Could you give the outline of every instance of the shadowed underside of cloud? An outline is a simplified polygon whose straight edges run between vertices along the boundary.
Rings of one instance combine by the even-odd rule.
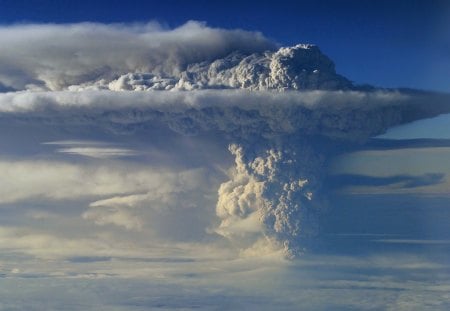
[[[407,139],[395,140],[375,138],[376,139],[370,139],[365,145],[366,149],[377,150],[386,150],[398,148],[406,149],[407,148],[421,148],[444,147],[450,147],[450,139]]]
[[[243,248],[254,249],[266,243],[284,250],[289,257],[302,252],[304,243],[318,232],[317,218],[321,213],[326,200],[323,182],[328,159],[339,151],[339,144],[360,144],[390,127],[450,111],[449,96],[445,94],[395,90],[360,89],[336,73],[332,61],[311,44],[276,50],[276,45],[258,33],[235,30],[214,29],[197,22],[190,22],[171,31],[156,24],[128,25],[75,24],[71,25],[26,25],[0,28],[0,44],[5,47],[0,56],[0,85],[3,90],[18,90],[0,94],[0,121],[6,124],[46,124],[58,130],[88,127],[121,135],[145,134],[151,137],[161,128],[169,129],[185,137],[212,132],[225,141],[235,159],[235,168],[229,172],[229,179],[219,187],[216,211],[220,223],[213,231],[230,239],[239,240]],[[130,222],[118,222],[126,218],[119,206],[135,206],[149,201],[146,192],[94,202],[83,217],[101,224],[115,223],[128,228],[140,228],[141,223],[137,217]],[[101,158],[130,155],[129,149],[65,147],[60,152]],[[399,179],[411,188],[417,186],[417,181],[403,176]],[[426,176],[422,183],[439,181],[440,176]]]
[[[335,175],[329,178],[328,185],[333,188],[342,188],[348,186],[391,186],[389,185],[397,186],[401,188],[412,188],[424,186],[432,186],[444,182],[445,173],[430,173],[418,176],[404,175],[398,175],[386,177],[371,176],[351,174],[347,174]]]
[[[217,131],[239,139],[254,136],[269,138],[286,135],[320,136],[347,141],[364,141],[370,137],[382,133],[389,127],[419,119],[430,117],[450,111],[449,97],[443,94],[423,93],[413,95],[393,90],[364,92],[360,91],[330,91],[276,92],[264,91],[252,92],[240,90],[205,90],[186,92],[169,92],[163,91],[141,92],[86,91],[78,92],[67,91],[57,92],[17,92],[0,94],[0,118],[5,122],[23,121],[70,126],[76,124],[97,124],[118,131],[128,131],[141,128],[145,125],[161,123],[179,133],[186,135],[194,135],[200,132]]]

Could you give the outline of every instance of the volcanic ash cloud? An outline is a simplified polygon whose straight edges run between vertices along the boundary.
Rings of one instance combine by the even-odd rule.
[[[190,23],[169,31],[156,24],[134,26],[89,24],[61,25],[34,25],[0,28],[0,43],[7,48],[0,56],[0,96],[0,120],[5,123],[42,124],[58,129],[94,128],[116,135],[159,135],[167,130],[186,136],[202,138],[204,133],[224,140],[236,162],[228,177],[219,187],[216,211],[219,222],[214,232],[229,239],[245,250],[264,244],[282,251],[290,258],[300,254],[318,233],[319,219],[326,205],[326,190],[322,187],[328,160],[337,153],[341,144],[359,144],[393,126],[450,112],[448,95],[414,91],[385,90],[368,87],[360,88],[336,73],[333,62],[314,45],[299,45],[281,49],[258,33],[214,29],[197,22]],[[40,42],[54,41],[52,48]]]
[[[308,241],[318,233],[318,217],[323,211],[324,204],[319,180],[323,173],[324,158],[304,141],[293,145],[288,144],[258,151],[248,146],[232,144],[229,148],[230,152],[235,156],[235,168],[229,181],[222,184],[219,189],[219,197],[217,207],[217,215],[222,220],[216,232],[226,237],[237,240],[241,239],[241,244],[253,244],[262,240],[271,244],[276,248],[281,248],[289,258],[301,254]]]

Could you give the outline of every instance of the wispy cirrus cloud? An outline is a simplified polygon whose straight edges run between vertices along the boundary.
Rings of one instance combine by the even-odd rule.
[[[121,147],[110,143],[99,142],[93,141],[71,140],[63,141],[46,142],[42,144],[47,145],[54,145],[60,147],[64,147],[56,149],[56,152],[64,154],[72,155],[76,155],[94,158],[102,159],[115,158],[136,156],[140,154],[138,151]]]

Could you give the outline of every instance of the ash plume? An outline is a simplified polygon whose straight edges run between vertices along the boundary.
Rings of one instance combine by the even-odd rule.
[[[292,257],[302,253],[309,242],[319,231],[319,218],[328,203],[323,183],[328,161],[337,153],[341,144],[363,144],[369,138],[385,132],[389,127],[450,112],[450,95],[408,90],[360,88],[336,73],[333,62],[314,45],[300,45],[277,49],[277,45],[258,33],[235,30],[214,29],[197,22],[191,22],[172,30],[167,30],[156,24],[128,25],[77,24],[71,25],[29,25],[0,28],[0,43],[7,47],[0,56],[0,100],[0,123],[43,124],[59,129],[92,127],[119,135],[145,134],[152,138],[162,128],[184,136],[201,137],[206,132],[226,141],[235,162],[228,179],[219,186],[216,212],[219,222],[214,232],[238,243],[240,247],[249,249],[264,242]],[[54,38],[55,45],[39,44],[35,41]]]

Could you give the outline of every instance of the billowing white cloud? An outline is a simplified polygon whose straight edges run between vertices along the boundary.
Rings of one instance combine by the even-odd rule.
[[[185,69],[189,64],[224,57],[235,50],[244,53],[261,52],[272,49],[276,46],[259,33],[240,30],[229,30],[210,28],[199,22],[191,21],[175,29],[167,29],[155,22],[146,24],[114,24],[110,25],[91,23],[57,25],[53,24],[39,25],[35,24],[6,26],[0,27],[0,44],[3,48],[0,57],[0,86],[5,89],[46,89],[57,90],[82,83],[114,79],[121,75],[133,72],[144,72],[167,76],[171,76]]]
[[[254,53],[247,55],[241,51],[236,51],[223,58],[191,64],[183,71],[176,75],[164,77],[153,73],[129,73],[111,81],[103,79],[90,83],[70,86],[69,90],[100,89],[107,89],[116,91],[131,90],[137,91],[164,90],[226,89],[273,90],[283,91],[288,89],[295,90],[318,89],[354,89],[350,81],[336,73],[333,62],[319,50],[318,46],[302,44],[292,47],[281,48],[277,51],[266,51],[262,53]]]
[[[113,90],[161,90],[180,89],[187,90],[209,88],[242,88],[255,90],[278,89],[353,89],[352,83],[336,73],[333,62],[319,50],[317,46],[305,44],[280,49],[276,52],[276,44],[267,39],[261,33],[238,30],[228,30],[208,27],[203,23],[191,21],[174,29],[166,29],[157,23],[139,24],[112,24],[108,25],[91,23],[56,25],[19,25],[0,28],[0,44],[5,47],[0,58],[0,91],[23,90],[64,90],[106,89]]]
[[[229,146],[231,153],[235,156],[236,168],[232,174],[231,179],[220,186],[217,208],[217,214],[222,221],[216,232],[227,237],[241,239],[250,233],[254,235],[252,243],[262,238],[266,239],[284,249],[286,255],[290,257],[296,256],[303,251],[301,242],[309,239],[318,234],[318,217],[323,206],[318,179],[323,173],[323,157],[319,156],[306,144],[298,142],[282,150],[273,149],[260,151],[255,153],[255,149],[250,150],[234,145]],[[261,230],[255,231],[255,225],[255,219],[259,220]]]

